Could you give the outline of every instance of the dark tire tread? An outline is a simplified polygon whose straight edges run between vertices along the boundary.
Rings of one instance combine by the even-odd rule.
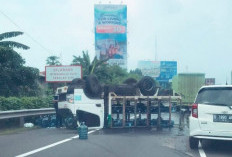
[[[191,149],[197,149],[198,148],[199,140],[199,139],[193,137],[189,137],[189,145]]]
[[[139,81],[138,86],[139,88],[141,93],[143,94],[141,95],[148,96],[153,96],[156,92],[156,86],[155,81],[152,77],[146,76],[145,76]]]

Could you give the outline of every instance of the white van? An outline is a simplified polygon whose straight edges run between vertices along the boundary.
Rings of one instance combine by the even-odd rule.
[[[192,112],[189,119],[190,127],[190,135],[189,139],[190,149],[194,149],[198,147],[199,140],[203,139],[224,140],[232,140],[232,85],[214,85],[212,86],[204,86],[200,89],[198,93],[195,101],[192,107]]]

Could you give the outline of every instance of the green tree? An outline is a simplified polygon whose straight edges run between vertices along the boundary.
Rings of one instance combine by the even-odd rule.
[[[107,62],[109,58],[108,58],[104,60],[99,60],[95,57],[91,63],[90,58],[88,52],[89,51],[82,51],[82,56],[73,56],[74,58],[73,57],[72,65],[82,65],[83,75],[84,77],[90,74],[95,74],[100,82],[103,84],[121,84],[125,80],[128,78],[134,78],[138,80],[142,77],[142,73],[140,69],[133,70],[128,73],[126,69],[124,69],[117,65],[110,65],[105,62]]]
[[[122,69],[120,66],[116,65],[111,65],[110,64],[108,73],[109,79],[105,82],[108,84],[121,84],[124,80],[128,78],[128,71],[127,73],[126,69]]]
[[[49,56],[46,60],[46,64],[51,66],[55,66],[62,65],[60,61],[58,60],[61,59],[57,56]],[[48,88],[47,86],[48,89],[46,90],[52,90],[53,93],[55,93],[56,89],[57,88],[61,86],[63,86],[66,84],[64,83],[48,83]]]
[[[89,51],[82,51],[82,57],[80,56],[76,57],[78,56],[73,56],[74,58],[71,64],[74,65],[82,65],[83,75],[84,76],[86,76],[90,74],[95,74],[98,69],[103,65],[107,63],[105,62],[109,59],[102,60],[98,60],[96,56],[94,58],[92,62],[91,63],[90,58],[88,52]]]
[[[138,69],[132,70],[131,69],[128,75],[128,78],[133,78],[137,80],[140,80],[143,76],[141,70],[137,68]]]
[[[29,47],[23,44],[17,42],[11,41],[2,41],[5,39],[18,36],[23,34],[23,32],[16,31],[18,32],[8,32],[0,34],[0,88],[0,95],[3,96],[32,96],[36,95],[39,90],[38,83],[37,85],[37,81],[39,74],[39,70],[35,68],[29,67],[24,66],[25,62],[25,60],[12,48],[18,48],[26,50],[30,48]]]
[[[4,47],[0,47],[0,95],[8,97],[9,96],[20,96],[24,95],[25,96],[29,96],[36,95],[38,90],[39,90],[37,82],[36,83],[39,74],[39,70],[35,68],[29,67],[24,66],[25,62],[23,58],[15,51],[13,49]]]
[[[11,32],[7,32],[0,34],[0,47],[13,48],[18,48],[26,50],[30,48],[29,47],[23,44],[13,41],[2,41],[5,39],[18,36],[23,34],[23,32],[15,31]]]
[[[59,60],[60,58],[56,56],[49,56],[46,61],[46,64],[49,65],[61,65],[61,64]]]
[[[130,74],[134,74],[142,77],[143,76],[141,70],[137,68],[134,70],[130,70],[129,74],[130,72]]]
[[[71,64],[74,65],[81,65],[82,67],[83,76],[87,76],[90,72],[89,72],[90,70],[89,69],[91,64],[90,59],[88,52],[82,51],[82,56],[78,56],[78,57],[74,55],[73,58],[73,60]]]

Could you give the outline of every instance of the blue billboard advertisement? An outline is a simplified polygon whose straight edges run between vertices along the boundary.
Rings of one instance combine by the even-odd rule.
[[[116,64],[124,68],[126,68],[127,62],[127,6],[125,5],[100,4],[99,4],[98,4],[94,6],[95,32],[95,50],[97,58],[101,60],[105,59],[110,58],[108,61],[109,64]]]
[[[160,82],[160,83],[162,87],[162,84],[168,83],[176,74],[177,76],[177,62],[175,61],[161,61],[160,64],[160,76],[155,79],[159,82]]]

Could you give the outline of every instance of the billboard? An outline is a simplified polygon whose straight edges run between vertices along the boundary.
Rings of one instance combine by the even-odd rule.
[[[168,88],[170,88],[169,84],[170,80],[171,82],[173,78],[176,74],[177,76],[177,62],[175,61],[161,61],[160,64],[160,73],[159,77],[156,78],[156,79],[160,84],[161,87],[165,89]]]
[[[150,76],[156,79],[159,83],[162,88],[169,88],[170,81],[172,81],[172,79],[176,74],[177,76],[177,61],[139,61],[138,63],[138,67],[141,71],[144,76]]]
[[[78,65],[74,65],[76,66],[46,66],[45,69],[45,74],[46,82],[71,82],[73,79],[78,78],[82,78],[82,67]]]
[[[157,81],[162,82],[169,82],[169,79],[170,81],[173,77],[173,76],[177,75],[177,62],[175,61],[161,61],[160,64],[160,76],[156,78]]]
[[[97,58],[101,60],[105,59],[110,58],[108,61],[109,64],[116,64],[124,68],[126,68],[127,62],[127,6],[125,5],[100,4],[99,4],[98,4],[94,6],[94,16],[95,38],[95,50]]]
[[[138,63],[138,67],[141,71],[144,76],[150,76],[155,78],[159,76],[160,74],[160,62],[158,61],[139,61]]]
[[[205,78],[205,85],[215,85],[215,78]]]

